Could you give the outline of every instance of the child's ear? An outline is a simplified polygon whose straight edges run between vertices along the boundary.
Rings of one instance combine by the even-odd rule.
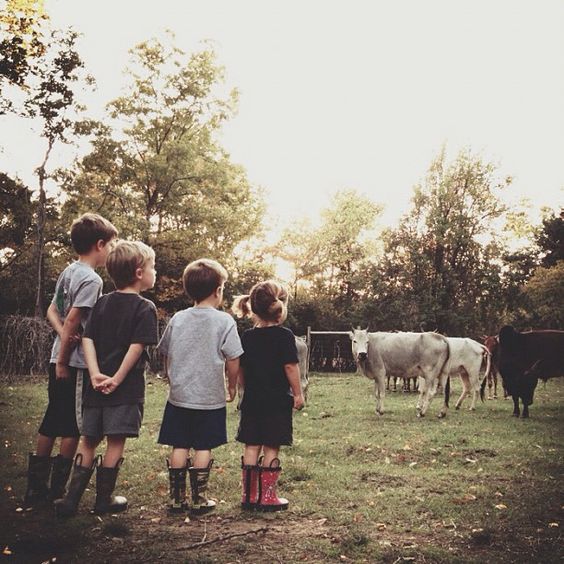
[[[136,277],[136,278],[141,279],[143,276],[143,272],[144,272],[143,268],[137,268],[135,273]]]

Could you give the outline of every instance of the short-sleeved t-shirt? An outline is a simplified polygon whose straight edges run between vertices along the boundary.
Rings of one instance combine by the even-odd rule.
[[[225,387],[225,361],[238,358],[243,352],[234,319],[228,314],[209,307],[199,307],[195,306],[176,313],[171,319],[158,346],[159,351],[167,358],[170,387],[168,401],[178,407],[203,410],[218,409],[224,407],[226,402]]]
[[[294,334],[289,329],[279,326],[270,326],[261,328],[255,328],[245,331],[242,336],[242,342],[244,353],[241,359],[241,363],[244,370],[244,392],[241,409],[256,412],[285,410],[293,402],[292,395],[283,365],[298,363],[297,351]]]
[[[112,377],[119,368],[131,344],[140,344],[147,345],[156,344],[158,340],[157,317],[155,305],[150,301],[135,293],[127,293],[115,291],[100,298],[92,310],[85,328],[84,336],[93,340],[100,372],[108,376]],[[107,394],[94,390],[90,383],[86,390],[84,405],[89,407],[143,403],[144,399],[145,387],[144,371],[147,356],[144,352],[137,363],[114,392]]]
[[[91,309],[96,303],[102,293],[103,281],[90,265],[80,261],[75,261],[64,269],[57,281],[52,302],[56,307],[62,323],[72,307],[81,308],[81,332],[82,332]],[[72,349],[69,361],[70,366],[83,369],[87,367],[81,344],[79,343]],[[50,363],[56,363],[61,344],[60,338],[57,334],[52,349]]]

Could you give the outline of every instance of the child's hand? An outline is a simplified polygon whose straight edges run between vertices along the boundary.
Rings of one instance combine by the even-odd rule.
[[[70,336],[69,341],[71,345],[72,348],[76,347],[81,341],[82,339],[82,335],[79,333],[73,334],[75,335]]]
[[[99,374],[94,374],[90,377],[91,383],[94,389],[98,391],[102,391],[102,387],[104,386],[104,382],[108,380],[109,378],[108,376],[101,373],[97,373]]]
[[[116,377],[112,377],[107,379],[106,379],[102,385],[100,391],[105,394],[109,394],[116,390],[118,387],[120,383],[114,378]]]
[[[294,396],[294,403],[293,408],[296,410],[300,410],[304,407],[305,401],[304,403],[304,398],[302,394],[299,394],[301,395]]]
[[[56,366],[56,379],[58,380],[62,380],[70,378],[71,374],[70,368],[69,365],[68,365],[57,363]]]
[[[226,399],[227,402],[231,402],[235,399],[237,391],[235,386],[231,387],[228,387],[228,396]]]

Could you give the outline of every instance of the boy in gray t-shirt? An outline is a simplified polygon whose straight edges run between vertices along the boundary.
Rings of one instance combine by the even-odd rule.
[[[183,275],[183,283],[186,294],[195,301],[195,306],[176,313],[170,321],[158,346],[159,351],[165,356],[165,367],[170,383],[170,389],[159,436],[158,442],[174,447],[168,464],[170,483],[170,512],[182,512],[189,508],[186,499],[186,473],[188,468],[192,497],[191,511],[198,514],[212,510],[216,503],[204,496],[213,462],[211,455],[211,450],[227,442],[226,425],[226,401],[231,402],[235,398],[239,367],[239,359],[243,351],[234,320],[229,314],[217,310],[223,300],[223,288],[228,274],[218,262],[207,259],[201,259],[188,264]],[[226,399],[225,380],[226,371],[228,379],[228,395]],[[190,449],[194,449],[194,459],[189,459]]]
[[[80,436],[82,387],[87,368],[82,351],[81,336],[88,314],[102,293],[102,280],[94,269],[105,265],[106,259],[113,245],[113,240],[117,235],[117,230],[109,221],[96,214],[86,213],[73,222],[70,234],[73,247],[79,258],[65,268],[58,278],[53,299],[47,310],[47,317],[56,333],[49,364],[48,405],[38,433],[36,452],[29,455],[27,489],[24,500],[24,507],[31,507],[48,499],[52,501],[63,497],[67,481]],[[58,457],[50,457],[57,437],[61,438]]]

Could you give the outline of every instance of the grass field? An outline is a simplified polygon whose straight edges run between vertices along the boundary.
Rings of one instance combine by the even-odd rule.
[[[500,399],[477,404],[477,411],[450,411],[445,420],[435,418],[442,401],[436,397],[426,419],[415,418],[416,394],[388,393],[384,417],[375,416],[372,384],[361,375],[312,375],[308,407],[295,415],[294,446],[282,451],[283,470],[279,492],[291,501],[288,512],[269,515],[243,513],[240,509],[240,445],[233,442],[214,451],[215,464],[210,483],[210,494],[219,501],[216,513],[187,521],[183,516],[168,517],[165,510],[168,489],[165,462],[167,449],[155,444],[166,395],[166,383],[150,378],[142,438],[129,442],[118,488],[131,502],[127,513],[100,518],[90,514],[94,493],[92,487],[86,492],[78,518],[58,523],[51,510],[17,511],[25,488],[26,458],[33,445],[46,400],[46,382],[2,385],[0,397],[1,471],[0,543],[6,560],[20,562],[179,562],[563,562],[562,529],[564,525],[563,437],[564,431],[564,380],[555,380],[539,385],[529,421],[511,418],[512,402]],[[232,440],[238,422],[235,407],[229,406],[229,435]],[[452,406],[460,383],[453,382]]]

